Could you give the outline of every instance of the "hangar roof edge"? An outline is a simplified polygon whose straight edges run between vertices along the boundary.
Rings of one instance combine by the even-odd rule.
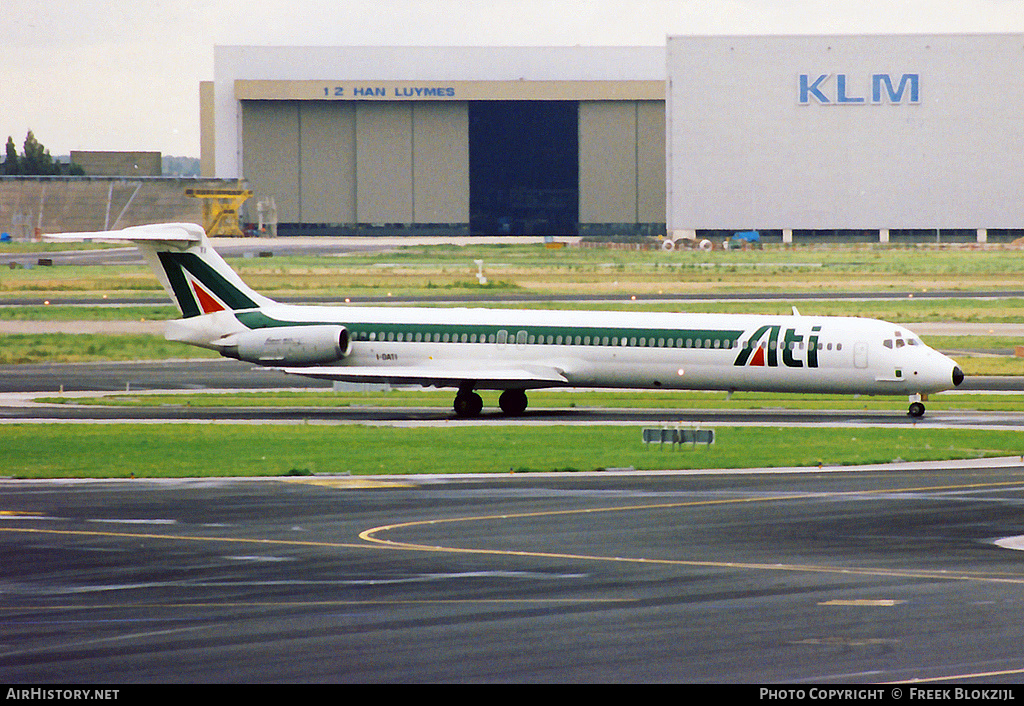
[[[326,77],[378,81],[501,81],[662,80],[666,77],[666,55],[664,45],[644,47],[256,47],[215,46],[215,77],[218,82],[238,80],[318,80]]]

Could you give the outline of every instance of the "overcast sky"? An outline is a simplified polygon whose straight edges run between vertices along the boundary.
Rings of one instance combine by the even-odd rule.
[[[54,156],[74,150],[150,150],[178,156],[199,156],[199,81],[212,80],[214,45],[544,46],[577,45],[662,45],[667,35],[694,34],[991,33],[1024,33],[1024,0],[317,0],[2,0],[0,19],[0,141],[11,135],[19,149],[29,128]]]

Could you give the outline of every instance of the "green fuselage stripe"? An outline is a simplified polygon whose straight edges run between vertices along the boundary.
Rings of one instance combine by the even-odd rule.
[[[450,324],[386,323],[302,322],[282,321],[271,318],[260,312],[245,312],[235,314],[243,324],[252,329],[292,326],[331,325],[345,326],[356,342],[505,343],[522,343],[538,345],[608,345],[733,348],[744,332],[736,330],[702,329],[622,328],[575,326]]]

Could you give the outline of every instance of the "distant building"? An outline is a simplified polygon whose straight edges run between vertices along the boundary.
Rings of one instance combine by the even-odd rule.
[[[138,177],[157,177],[162,176],[162,156],[160,152],[118,152],[96,151],[71,151],[71,162],[83,168],[85,176]]]
[[[826,237],[842,240],[966,242],[1013,239],[1024,225],[1024,81],[1024,34],[983,35],[682,36],[655,47],[215,47],[214,81],[200,85],[203,176],[245,180],[256,195],[245,208],[251,222],[261,203],[276,202],[280,234],[491,234],[668,235],[698,237],[757,229],[767,241]]]
[[[964,35],[690,36],[667,39],[667,229],[671,231],[760,229],[786,236],[934,242],[1003,240],[1017,236],[1024,225],[1024,89],[1024,34]]]

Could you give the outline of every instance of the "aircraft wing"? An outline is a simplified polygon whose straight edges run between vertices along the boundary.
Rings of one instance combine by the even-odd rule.
[[[474,387],[486,389],[531,388],[555,387],[568,385],[567,377],[554,368],[542,366],[525,366],[513,368],[408,366],[312,366],[308,367],[289,367],[273,368],[286,373],[335,381],[363,383],[416,384],[426,386],[449,387],[459,387],[468,382],[474,383]]]

